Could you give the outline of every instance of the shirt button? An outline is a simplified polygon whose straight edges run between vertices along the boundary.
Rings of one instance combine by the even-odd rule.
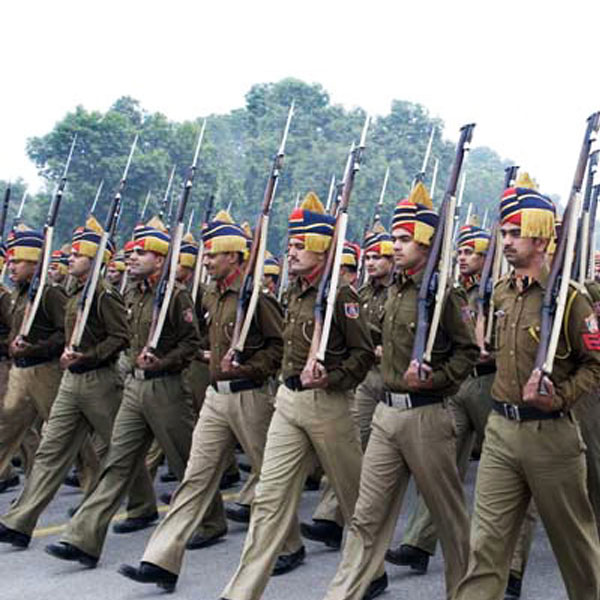
[[[512,323],[511,325],[512,326],[510,327],[514,329],[516,327],[516,323]]]
[[[512,350],[510,350],[509,354],[512,356],[514,356],[514,351]]]

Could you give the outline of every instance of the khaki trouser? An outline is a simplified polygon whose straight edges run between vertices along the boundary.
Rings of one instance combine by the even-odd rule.
[[[345,523],[343,515],[338,500],[336,496],[335,489],[328,477],[325,474],[321,479],[321,486],[319,502],[312,516],[312,520],[322,520],[334,522],[340,527],[344,527]],[[363,441],[361,434],[361,417],[365,423],[367,418],[360,414],[355,392],[351,401],[350,406],[351,415],[355,423],[356,429],[356,433],[360,441],[363,452],[365,450],[368,437]],[[368,418],[368,431],[370,431],[370,422],[373,414],[368,407],[367,411],[370,415]],[[362,398],[363,409],[366,404],[365,393],[363,389],[363,400]],[[371,403],[380,401],[371,400]]]
[[[234,600],[255,600],[261,597],[279,553],[290,533],[298,531],[297,509],[307,475],[314,467],[315,457],[319,460],[334,487],[345,520],[349,522],[357,498],[362,454],[354,422],[350,411],[351,393],[316,390],[293,391],[281,384],[276,395],[276,407],[268,433],[263,464],[252,508],[251,522],[238,568],[221,596]]]
[[[589,497],[594,513],[597,526],[600,532],[600,398],[598,392],[584,394],[574,406],[574,412],[579,422],[583,439],[587,448],[586,454],[587,472],[587,481]]]
[[[486,423],[492,406],[491,395],[491,388],[494,377],[494,373],[478,377],[469,376],[462,384],[457,394],[449,399],[449,404],[454,416],[457,436],[456,443],[457,463],[460,477],[464,481],[468,469],[470,456],[474,440],[476,435],[483,437]],[[414,506],[408,518],[403,537],[402,543],[419,548],[433,555],[435,551],[438,537],[431,515],[421,494],[419,494],[417,502]]]
[[[576,421],[570,416],[554,420],[517,422],[508,420],[493,412],[488,420],[476,487],[476,502],[471,531],[471,542],[468,570],[455,595],[455,600],[502,600],[507,582],[510,562],[524,516],[530,501],[534,499],[554,552],[569,596],[573,600],[597,600],[600,596],[600,546],[592,509],[586,490],[586,478],[585,447]]]
[[[107,453],[113,424],[120,402],[120,393],[114,368],[108,367],[81,374],[74,374],[68,371],[64,372],[57,396],[50,411],[50,415],[42,440],[35,457],[32,471],[18,500],[1,520],[4,525],[28,535],[32,534],[39,516],[51,500],[62,483],[78,452],[89,434],[93,431],[102,442],[96,446],[102,459]]]
[[[8,379],[8,374],[10,367],[10,362],[7,360],[0,360],[0,416],[4,406],[4,399],[6,391]],[[28,449],[29,446],[22,442],[21,449],[21,454],[23,454],[24,466],[28,471],[31,465],[26,463],[32,458],[31,453]],[[15,475],[12,465],[8,463],[5,469],[0,474],[0,482],[4,481],[11,478]],[[37,444],[37,435],[34,439],[34,444]]]
[[[176,374],[149,380],[137,380],[130,376],[126,380],[122,403],[116,417],[106,462],[97,485],[81,506],[68,525],[62,539],[95,557],[100,555],[111,518],[115,514],[135,475],[141,468],[148,478],[144,460],[153,439],[157,439],[176,475],[182,479],[189,453],[193,423],[193,416],[185,395],[181,375]]]
[[[0,472],[4,471],[14,455],[24,443],[39,443],[39,438],[32,436],[32,427],[36,430],[40,427],[40,423],[47,421],[61,381],[62,375],[58,361],[54,360],[30,367],[21,368],[13,365],[9,372],[7,389],[4,401],[4,409],[0,416]],[[80,477],[82,489],[89,492],[98,476],[99,462],[90,438],[83,442],[76,459],[76,464]],[[27,467],[31,470],[32,461]]]
[[[382,575],[384,555],[391,541],[405,492],[411,475],[415,477],[416,484],[425,498],[438,529],[444,555],[447,593],[451,594],[463,575],[467,563],[469,522],[462,486],[456,466],[455,431],[453,416],[441,403],[407,410],[401,410],[380,403],[375,412],[369,441],[363,462],[359,496],[344,548],[342,561],[326,595],[327,600],[360,600],[372,580]]]
[[[141,560],[155,564],[174,573],[179,573],[187,540],[193,535],[215,496],[220,500],[219,483],[226,465],[224,460],[234,448],[238,438],[250,461],[253,471],[259,473],[262,465],[265,442],[273,408],[265,389],[251,390],[233,394],[219,394],[211,386],[207,391],[205,400],[194,432],[190,458],[183,481],[173,496],[169,512],[155,531]],[[289,540],[287,553],[297,551],[301,545],[300,538]]]

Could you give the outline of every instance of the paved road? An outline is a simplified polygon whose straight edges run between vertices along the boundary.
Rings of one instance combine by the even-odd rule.
[[[80,495],[64,485],[42,517],[29,549],[24,552],[0,544],[0,600],[141,600],[158,598],[164,594],[154,586],[143,586],[126,580],[115,572],[122,562],[138,562],[151,530],[125,535],[109,534],[101,561],[95,570],[86,570],[75,564],[59,561],[45,554],[43,549],[46,544],[57,539],[66,518],[67,508],[78,503]],[[244,526],[232,523],[226,541],[207,549],[188,552],[173,600],[216,600],[237,565],[245,533]],[[264,595],[265,600],[320,600],[334,574],[339,558],[339,553],[307,540],[307,560],[303,566],[290,574],[272,579]],[[562,600],[567,596],[543,528],[538,526],[522,597],[526,600]],[[414,575],[402,568],[389,565],[390,586],[382,600],[444,600],[443,566],[439,552],[431,561],[428,573],[424,576]],[[301,518],[308,519],[318,500],[318,493],[305,492],[301,507]],[[5,512],[15,492],[0,494],[0,514]],[[472,496],[475,468],[472,464],[466,486]],[[396,529],[396,541],[401,538],[403,518]],[[159,484],[159,492],[171,489],[173,485]],[[227,492],[226,498],[235,499],[235,488]],[[412,490],[405,505],[414,501]]]

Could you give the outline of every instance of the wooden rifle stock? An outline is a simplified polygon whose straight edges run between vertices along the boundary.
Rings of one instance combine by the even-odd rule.
[[[261,289],[270,214],[285,154],[285,148],[292,118],[294,113],[294,101],[289,109],[279,149],[274,158],[264,194],[261,212],[254,233],[250,256],[245,271],[237,303],[236,318],[230,350],[233,354],[233,363],[240,364],[246,340],[257,305]]]
[[[443,305],[443,299],[446,292],[445,286],[448,276],[452,237],[452,222],[448,219],[453,219],[457,186],[460,173],[465,155],[469,148],[475,124],[468,124],[461,128],[460,135],[451,172],[440,211],[439,224],[434,234],[417,300],[417,325],[412,355],[412,359],[418,363],[421,377],[425,377],[421,367],[430,362],[430,357]],[[433,303],[433,314],[430,321],[430,309]]]
[[[66,186],[69,167],[71,162],[77,138],[75,134],[71,146],[62,176],[55,193],[51,201],[45,226],[44,227],[44,240],[42,246],[42,258],[38,262],[28,290],[28,300],[25,309],[23,319],[19,333],[20,338],[25,339],[29,333],[33,324],[39,306],[46,282],[47,278],[48,267],[52,250],[53,232],[64,191]]]
[[[553,258],[542,304],[541,313],[540,339],[535,362],[535,369],[540,369],[545,376],[551,375],[563,319],[569,284],[577,231],[577,224],[581,202],[581,191],[591,147],[600,126],[600,112],[596,112],[588,118],[584,137],[580,152],[567,206],[564,214],[562,227],[555,254]],[[545,390],[544,379],[542,378],[541,393]]]
[[[202,125],[199,135],[192,164],[188,170],[177,209],[176,218],[175,233],[172,237],[168,252],[154,298],[153,314],[152,321],[146,346],[150,352],[154,352],[158,346],[176,282],[176,274],[180,251],[181,243],[184,233],[184,220],[185,210],[190,196],[197,167],[198,158],[206,126],[206,118]],[[174,169],[171,174],[169,186],[165,195],[167,198],[173,176]]]

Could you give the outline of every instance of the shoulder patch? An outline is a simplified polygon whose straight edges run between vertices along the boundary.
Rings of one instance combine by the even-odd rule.
[[[582,337],[585,348],[590,351],[600,351],[600,331],[595,333],[586,333],[582,334]]]
[[[596,315],[597,314],[593,313],[584,319],[587,332],[590,333],[598,333],[599,329]]]
[[[359,318],[360,310],[358,302],[345,302],[344,305],[344,313],[347,318],[351,319],[355,319]]]

